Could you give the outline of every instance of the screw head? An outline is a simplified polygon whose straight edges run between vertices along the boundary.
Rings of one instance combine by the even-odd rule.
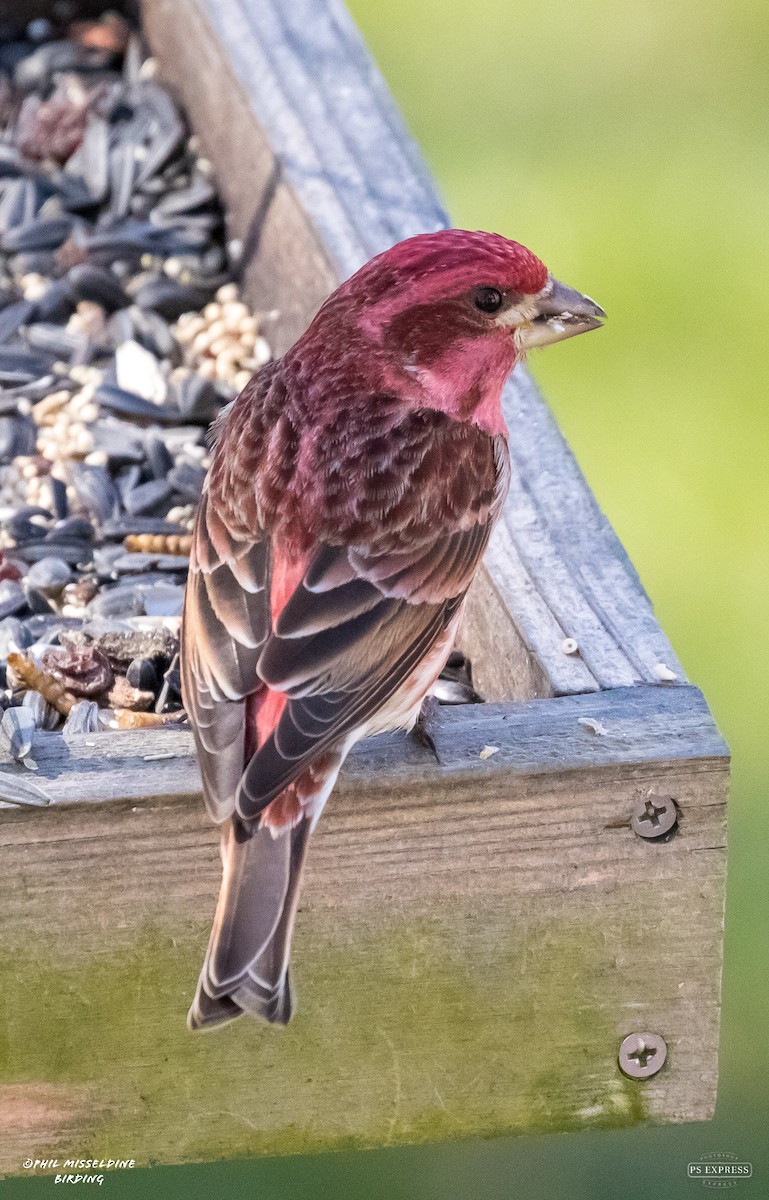
[[[664,1064],[667,1056],[667,1045],[660,1035],[650,1032],[632,1033],[624,1038],[619,1049],[618,1061],[620,1068],[625,1075],[633,1079],[645,1079],[657,1074]]]
[[[678,812],[673,799],[647,796],[645,800],[640,801],[635,807],[631,815],[630,822],[631,828],[639,837],[649,840],[660,838],[674,829],[678,821]]]

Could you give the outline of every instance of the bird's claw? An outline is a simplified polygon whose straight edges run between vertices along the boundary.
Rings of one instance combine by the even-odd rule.
[[[435,696],[428,694],[423,700],[418,717],[411,731],[411,735],[420,746],[430,750],[440,765],[441,761],[436,744],[434,734],[437,733],[440,705]]]

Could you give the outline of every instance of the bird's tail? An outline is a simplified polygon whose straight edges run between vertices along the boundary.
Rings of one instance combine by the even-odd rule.
[[[293,1010],[288,974],[289,952],[311,822],[306,816],[293,828],[274,834],[263,824],[249,832],[238,817],[232,817],[222,831],[223,878],[210,941],[194,999],[188,1015],[188,1026],[194,1030],[211,1028],[246,1013],[274,1023],[287,1024]]]

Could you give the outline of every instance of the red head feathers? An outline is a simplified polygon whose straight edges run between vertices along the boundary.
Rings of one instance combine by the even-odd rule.
[[[409,406],[437,409],[493,434],[503,431],[500,400],[503,381],[530,348],[570,337],[598,326],[604,313],[592,300],[555,280],[541,261],[525,246],[496,234],[451,229],[411,237],[372,259],[333,294],[289,355],[322,368],[324,362],[369,391],[398,392]]]

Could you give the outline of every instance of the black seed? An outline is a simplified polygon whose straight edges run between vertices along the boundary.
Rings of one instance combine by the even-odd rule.
[[[67,279],[53,280],[47,290],[35,303],[36,307],[36,319],[47,322],[60,323],[66,322],[76,306],[78,297],[73,291]]]
[[[55,510],[56,517],[60,520],[64,520],[68,515],[68,504],[66,484],[61,480],[51,475],[50,480],[50,484]]]
[[[47,539],[41,542],[28,542],[16,547],[14,553],[21,560],[28,563],[34,563],[47,556],[57,557],[72,566],[86,565],[93,560],[93,547],[85,541],[68,540],[59,542]]]
[[[172,456],[164,443],[156,434],[148,432],[145,438],[144,445],[146,457],[154,478],[158,480],[165,480],[174,467],[174,461]]]
[[[46,536],[46,540],[55,540],[61,542],[71,540],[81,542],[92,543],[96,536],[94,527],[89,521],[82,517],[67,517],[57,520],[50,532]]]
[[[212,288],[191,288],[165,276],[158,276],[157,278],[143,284],[134,295],[134,301],[141,308],[154,310],[168,321],[175,321],[182,313],[198,309],[208,302],[212,294]]]
[[[10,616],[0,620],[0,660],[7,660],[8,655],[14,648],[22,651],[34,643],[36,636],[32,630],[28,628],[26,623],[14,616]]]
[[[128,515],[105,522],[102,529],[103,538],[111,540],[122,539],[130,535],[142,534],[161,535],[183,534],[187,532],[181,525],[153,517],[135,516]]]
[[[33,252],[58,249],[71,233],[73,226],[73,218],[66,216],[59,217],[37,218],[6,232],[1,239],[4,252],[10,254],[32,251]]]
[[[73,473],[73,481],[75,489],[81,502],[93,519],[103,523],[115,515],[119,508],[119,498],[113,482],[108,473],[103,467],[81,465]]]
[[[168,481],[171,485],[175,495],[187,502],[197,504],[201,495],[206,473],[204,469],[188,463],[184,463],[173,468],[168,475]]]
[[[171,486],[166,480],[154,479],[136,487],[128,493],[125,499],[125,506],[128,513],[132,515],[140,515],[149,514],[167,501],[171,495]]]
[[[78,299],[87,300],[100,304],[106,311],[112,312],[127,306],[130,301],[113,272],[107,268],[93,264],[85,263],[72,268],[67,275],[67,280]]]
[[[37,435],[37,428],[29,417],[17,415],[0,417],[0,461],[8,463],[14,458],[21,455],[27,456],[35,454]]]
[[[132,660],[126,671],[126,678],[131,685],[138,690],[156,692],[158,687],[158,674],[154,664],[150,659],[138,657]]]
[[[0,584],[0,621],[18,613],[27,607],[27,598],[22,587],[17,583],[11,580],[2,580]]]
[[[22,299],[3,308],[0,314],[0,344],[4,343],[14,336],[21,327],[32,320],[37,306],[28,300]]]
[[[126,508],[128,496],[139,485],[142,473],[142,466],[138,464],[131,464],[119,471],[115,478],[115,484],[119,494],[122,507]]]
[[[185,419],[208,424],[218,415],[223,403],[222,398],[212,382],[197,375],[190,375],[182,381],[177,390],[179,408]]]
[[[137,552],[123,553],[112,561],[112,569],[121,575],[130,574],[144,574],[156,563],[156,556]]]
[[[144,614],[144,606],[142,597],[133,583],[102,590],[88,605],[87,610],[90,615],[96,616],[115,617],[137,616]]]
[[[103,384],[96,389],[95,398],[100,405],[111,411],[138,419],[159,422],[174,422],[180,420],[180,414],[175,410],[167,406],[156,405],[136,394],[111,385]]]
[[[48,555],[32,565],[24,580],[27,589],[34,589],[46,596],[59,594],[62,590],[72,579],[72,572],[65,561]]]
[[[46,352],[57,358],[67,360],[76,355],[82,356],[86,349],[89,340],[82,334],[68,332],[60,325],[38,322],[27,328],[25,336],[27,341],[31,346]]]

